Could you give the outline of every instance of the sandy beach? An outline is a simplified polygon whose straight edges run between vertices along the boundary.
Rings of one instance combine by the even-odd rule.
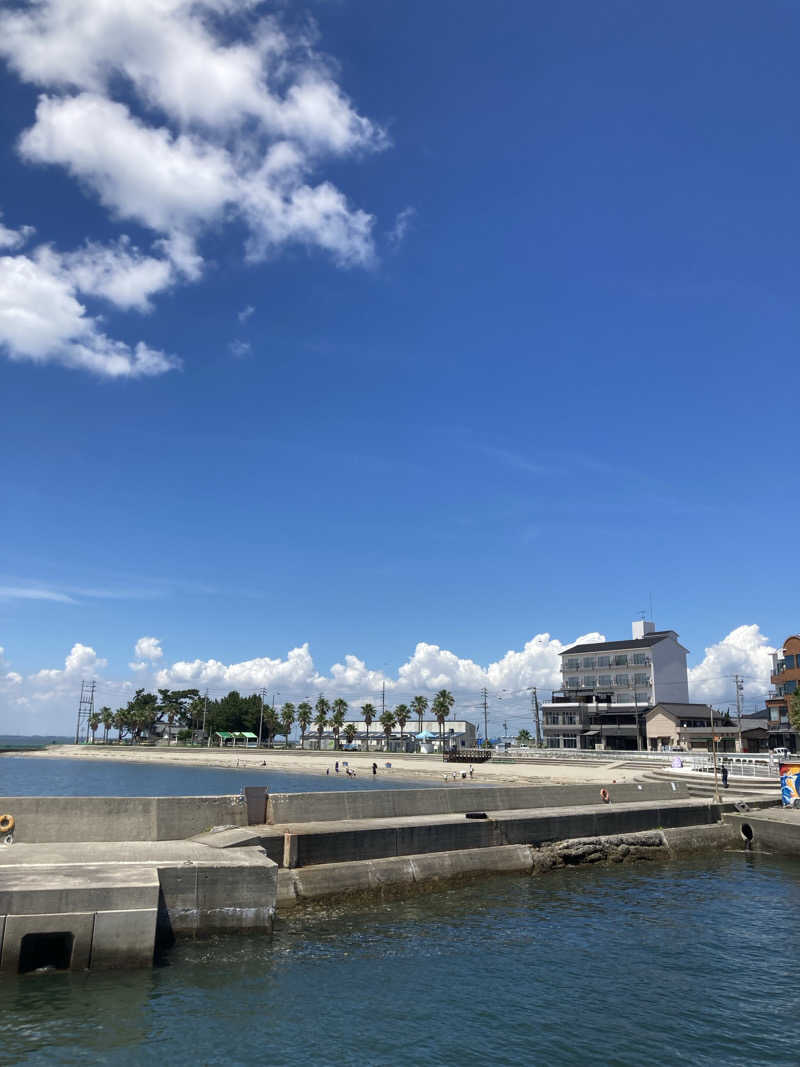
[[[51,745],[42,750],[24,753],[27,758],[62,758],[155,764],[193,765],[229,769],[253,768],[310,774],[334,773],[335,761],[346,761],[359,776],[370,775],[373,761],[378,764],[378,776],[388,785],[393,778],[407,780],[444,781],[446,773],[451,781],[453,776],[469,769],[466,764],[444,764],[438,755],[418,755],[298,750],[241,750],[213,748],[193,748],[98,745]],[[595,782],[599,783],[631,781],[642,771],[613,762],[598,764],[575,760],[548,761],[531,763],[496,763],[474,764],[473,783],[528,783],[539,780],[542,784],[570,784],[578,782]]]

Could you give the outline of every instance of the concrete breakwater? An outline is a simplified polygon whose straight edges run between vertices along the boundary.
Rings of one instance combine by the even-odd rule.
[[[609,785],[610,797],[589,786],[469,787],[269,795],[263,787],[245,790],[245,797],[165,798],[0,798],[0,810],[14,815],[13,843],[0,847],[0,971],[143,965],[152,960],[156,945],[218,931],[263,933],[271,931],[276,908],[327,897],[391,889],[399,893],[417,884],[501,872],[530,874],[577,863],[617,862],[723,846],[741,831],[722,817],[735,798],[722,805],[689,796],[684,786],[670,782]]]

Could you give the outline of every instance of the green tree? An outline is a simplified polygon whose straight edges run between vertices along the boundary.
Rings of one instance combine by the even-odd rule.
[[[107,706],[103,706],[100,710],[100,714],[101,722],[104,728],[104,743],[107,743],[109,731],[113,725],[114,719],[114,714],[111,708]]]
[[[523,728],[518,732],[516,740],[518,745],[523,746],[528,746],[532,741],[532,737],[528,730]]]
[[[144,734],[149,734],[158,717],[158,699],[155,694],[146,692],[143,688],[136,691],[133,697],[122,711],[124,727],[130,734],[134,743],[141,739]]]
[[[396,724],[395,715],[391,710],[386,709],[379,718],[385,737],[384,746],[388,749],[388,744],[393,730]]]
[[[414,713],[418,718],[418,724],[419,732],[422,732],[423,726],[423,717],[428,708],[428,699],[422,695],[414,696],[411,702],[411,707]]]
[[[280,716],[280,728],[285,737],[287,748],[289,743],[289,735],[293,724],[295,720],[295,707],[293,703],[289,702],[285,702],[281,707]]]
[[[369,729],[376,716],[376,710],[371,703],[367,703],[362,706],[362,715],[366,726],[367,744],[367,751],[369,748]]]
[[[435,694],[432,707],[432,711],[439,725],[440,738],[443,738],[443,734],[444,720],[448,717],[455,702],[453,695],[444,688]]]
[[[97,711],[91,713],[87,721],[87,723],[92,735],[92,743],[95,744],[95,734],[101,723],[101,716]]]
[[[800,731],[800,688],[793,694],[792,694],[789,701],[788,714],[790,724],[795,731]]]
[[[394,713],[397,724],[400,729],[401,740],[403,738],[404,730],[411,714],[409,707],[405,704],[400,703],[396,708]]]
[[[345,716],[348,709],[348,704],[343,698],[336,698],[332,704],[332,709],[331,724],[335,741],[335,747],[339,749],[339,735],[344,723]]]
[[[344,727],[344,734],[345,740],[348,745],[352,745],[355,739],[357,732],[357,728],[354,722],[347,722]]]
[[[321,749],[322,735],[328,722],[328,717],[330,713],[330,703],[321,693],[315,704],[315,713],[314,724],[316,728],[318,737],[318,744]]]
[[[304,739],[309,726],[312,720],[312,707],[307,701],[303,701],[298,705],[297,712],[297,719],[301,734],[301,748],[304,748]]]

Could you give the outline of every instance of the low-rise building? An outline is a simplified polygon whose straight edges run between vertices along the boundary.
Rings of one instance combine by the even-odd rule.
[[[722,713],[703,703],[688,703],[659,702],[645,714],[647,744],[650,751],[691,750],[712,751],[714,737],[718,752],[737,752],[739,745],[739,727],[727,713]]]

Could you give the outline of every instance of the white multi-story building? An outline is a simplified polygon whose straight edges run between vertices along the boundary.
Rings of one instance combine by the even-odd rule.
[[[688,703],[687,650],[678,642],[678,634],[673,630],[656,631],[653,622],[641,620],[633,623],[631,640],[586,643],[570,647],[561,654],[561,690],[554,693],[551,702],[543,705],[545,740],[550,747],[590,748],[596,745],[619,748],[644,747],[643,712],[659,703]]]

